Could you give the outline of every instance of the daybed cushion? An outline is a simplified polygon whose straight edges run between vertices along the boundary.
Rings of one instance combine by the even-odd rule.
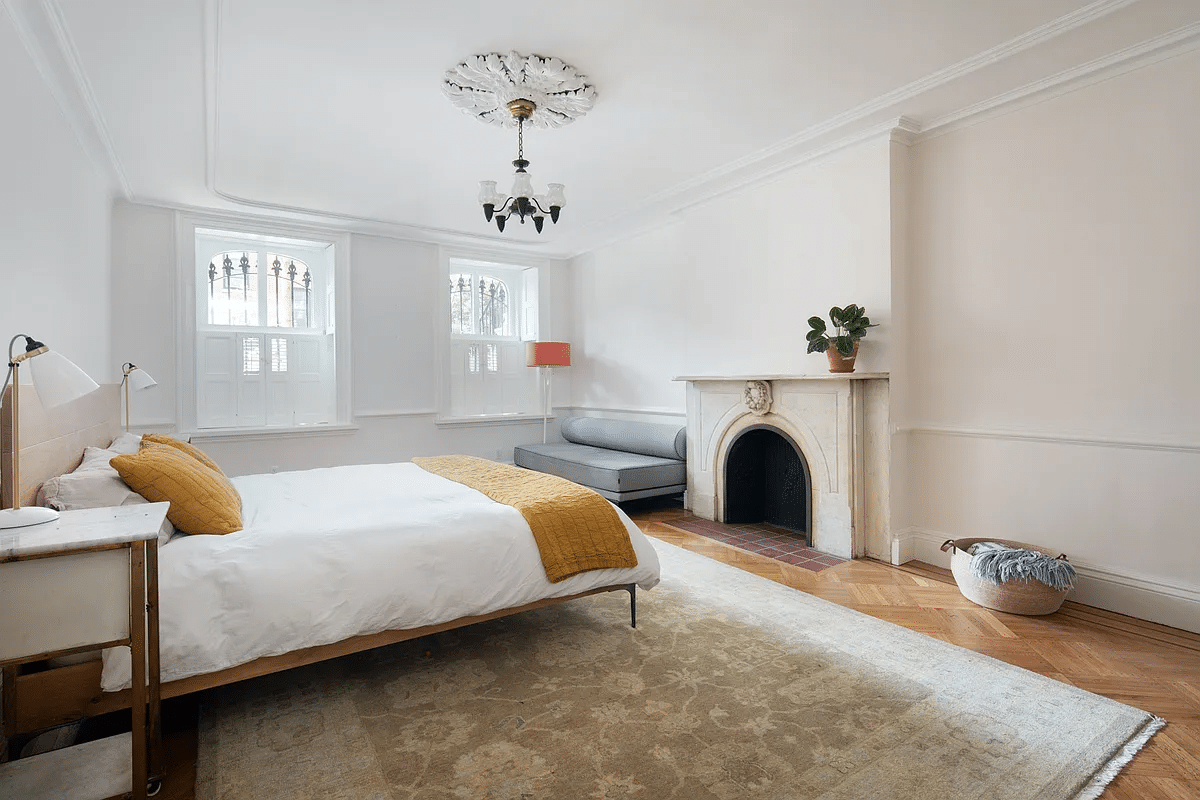
[[[621,494],[662,487],[686,484],[686,463],[680,460],[572,443],[552,443],[520,446],[514,449],[514,462],[519,466],[556,475],[596,490],[603,494],[607,492]]]
[[[676,425],[584,417],[567,417],[561,425],[561,437],[569,442],[665,459],[686,460],[686,428]]]

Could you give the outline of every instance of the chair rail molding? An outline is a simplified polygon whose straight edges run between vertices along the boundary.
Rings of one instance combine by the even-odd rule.
[[[1018,441],[1078,446],[1099,447],[1193,453],[1200,453],[1200,442],[1195,443],[1078,433],[1071,433],[1026,429],[980,428],[929,424],[898,427],[895,432],[929,436],[940,436]]]

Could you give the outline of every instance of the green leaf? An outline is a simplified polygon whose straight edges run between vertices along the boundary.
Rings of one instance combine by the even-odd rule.
[[[806,339],[810,342],[817,338],[826,336],[825,335],[824,331],[818,330],[811,330],[806,335]]]
[[[829,316],[832,323],[836,326],[841,326],[844,312],[841,308],[835,306],[830,309]]]
[[[810,341],[807,349],[807,353],[824,352],[829,348],[829,340],[826,338],[821,338]]]
[[[808,319],[808,323],[815,331],[823,333],[827,328],[824,320],[817,316],[813,316]]]
[[[854,353],[854,340],[848,336],[840,336],[835,339],[837,349],[840,354],[845,357],[848,357]]]

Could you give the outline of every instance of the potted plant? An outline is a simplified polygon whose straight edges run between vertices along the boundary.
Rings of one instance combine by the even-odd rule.
[[[829,318],[836,330],[831,336],[824,320],[817,316],[810,317],[808,321],[812,329],[806,336],[808,343],[807,353],[826,352],[830,363],[830,371],[836,373],[848,373],[854,371],[854,362],[858,349],[858,341],[865,336],[868,328],[877,326],[869,321],[863,308],[854,303],[843,308],[834,307],[829,310]]]

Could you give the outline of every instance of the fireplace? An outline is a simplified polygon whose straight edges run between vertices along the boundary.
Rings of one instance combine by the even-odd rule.
[[[687,383],[688,488],[687,505],[695,515],[718,521],[737,522],[745,515],[764,514],[764,521],[804,534],[812,548],[844,558],[869,555],[890,561],[889,506],[890,454],[888,374],[884,373],[804,376],[682,377]]]
[[[807,463],[799,448],[785,433],[769,426],[749,428],[741,432],[728,448],[725,459],[723,495],[725,499],[722,523],[733,525],[744,523],[765,523],[795,533],[811,546],[810,529],[810,482]]]

